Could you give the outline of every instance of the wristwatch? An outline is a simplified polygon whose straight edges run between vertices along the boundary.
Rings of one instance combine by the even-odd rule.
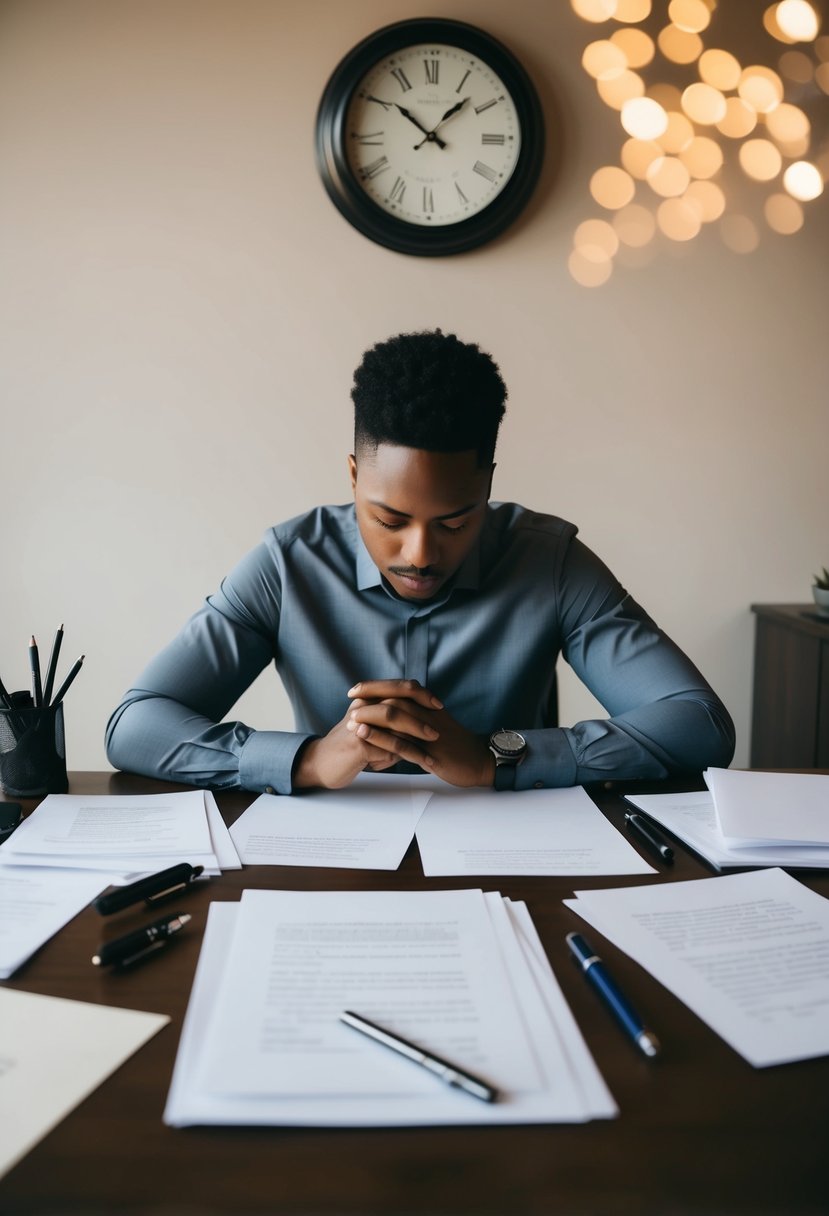
[[[526,739],[517,731],[501,728],[491,735],[489,741],[489,749],[494,756],[496,765],[494,785],[496,790],[504,790],[515,789],[515,769],[525,758],[528,748]]]

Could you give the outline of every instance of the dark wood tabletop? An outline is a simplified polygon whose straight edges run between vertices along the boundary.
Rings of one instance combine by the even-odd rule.
[[[474,886],[469,878],[424,879],[415,843],[397,872],[250,865],[202,884],[186,895],[187,929],[152,961],[114,976],[89,963],[100,942],[147,923],[143,906],[104,920],[88,907],[4,984],[20,990],[166,1014],[173,1020],[128,1060],[0,1180],[0,1213],[66,1214],[126,1213],[145,1216],[253,1213],[335,1216],[473,1213],[650,1216],[765,1214],[824,1216],[829,1210],[829,1057],[763,1069],[754,1069],[658,982],[591,929],[603,956],[663,1044],[663,1054],[653,1063],[636,1052],[568,957],[564,935],[585,925],[561,903],[574,889],[640,884],[641,875],[574,880],[543,877],[486,878],[480,885],[526,902],[557,978],[620,1111],[618,1118],[579,1125],[346,1130],[235,1128],[170,1129],[162,1115],[210,900],[237,900],[244,888],[406,890]],[[117,773],[75,773],[70,776],[70,793],[145,793],[181,788]],[[658,865],[660,882],[710,877],[713,872],[678,845],[674,867]],[[620,787],[589,790],[609,819],[624,831]],[[227,822],[232,823],[256,795],[218,792],[217,799]],[[829,897],[829,874],[799,871],[797,878]],[[691,786],[638,783],[639,792]]]

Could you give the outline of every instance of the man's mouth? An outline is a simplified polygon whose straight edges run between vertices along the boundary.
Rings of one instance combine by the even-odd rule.
[[[422,570],[415,568],[389,568],[389,574],[405,588],[411,592],[418,595],[428,594],[436,590],[442,582],[442,575],[432,568],[426,568]]]

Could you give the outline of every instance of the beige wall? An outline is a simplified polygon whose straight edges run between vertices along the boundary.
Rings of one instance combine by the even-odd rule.
[[[270,524],[318,502],[346,500],[350,375],[365,346],[400,329],[442,326],[493,351],[511,389],[494,493],[570,518],[662,625],[686,648],[727,701],[738,724],[737,763],[747,763],[753,628],[750,603],[808,600],[811,572],[829,559],[826,273],[829,225],[825,200],[812,204],[802,233],[786,240],[766,232],[756,254],[737,257],[710,232],[688,247],[660,245],[649,266],[619,269],[599,291],[580,288],[568,277],[567,260],[576,223],[592,214],[587,184],[594,169],[618,156],[618,124],[580,68],[581,50],[595,34],[560,0],[449,0],[430,9],[479,24],[509,44],[527,62],[549,116],[558,98],[567,148],[557,180],[548,169],[527,214],[506,238],[463,257],[438,260],[398,256],[363,239],[340,218],[318,183],[311,144],[316,103],[328,75],[344,52],[371,29],[421,10],[394,0],[8,0],[0,8],[0,381],[2,416],[0,671],[9,687],[26,686],[26,641],[34,629],[45,657],[56,624],[66,621],[65,660],[85,651],[87,664],[67,703],[70,768],[104,768],[103,731],[109,712],[138,670]],[[256,726],[288,726],[290,710],[270,672],[244,698],[238,714]],[[562,673],[564,721],[595,712],[591,698]],[[763,6],[739,3],[743,38]]]

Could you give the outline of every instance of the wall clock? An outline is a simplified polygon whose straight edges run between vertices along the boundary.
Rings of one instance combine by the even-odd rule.
[[[489,241],[511,224],[528,200],[539,176],[544,150],[544,122],[536,91],[521,64],[500,42],[475,27],[451,19],[425,18],[402,21],[379,29],[354,47],[334,70],[321,99],[316,122],[316,160],[326,190],[339,211],[359,231],[377,243],[405,254],[436,256],[460,253]]]

